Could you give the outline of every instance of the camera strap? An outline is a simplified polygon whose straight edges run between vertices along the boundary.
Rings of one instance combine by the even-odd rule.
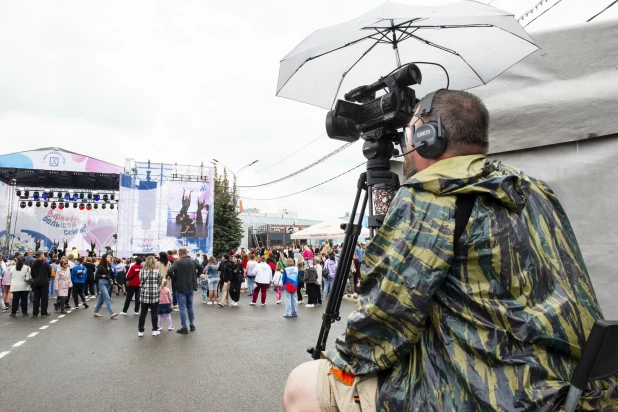
[[[472,208],[473,208],[476,197],[475,195],[458,195],[456,202],[455,220],[454,243],[454,249],[456,250],[459,240],[464,231],[472,212]]]

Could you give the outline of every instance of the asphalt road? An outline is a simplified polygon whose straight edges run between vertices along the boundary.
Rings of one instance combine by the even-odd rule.
[[[196,331],[184,336],[165,328],[160,336],[152,337],[147,317],[145,337],[137,337],[138,316],[132,314],[111,321],[104,307],[100,311],[104,318],[93,318],[94,301],[89,301],[90,308],[75,310],[61,318],[56,313],[46,319],[0,314],[0,368],[3,378],[0,384],[0,407],[3,412],[44,410],[79,411],[282,411],[281,400],[287,375],[296,365],[311,359],[305,350],[316,342],[324,306],[312,308],[299,307],[299,318],[284,319],[284,304],[274,305],[274,293],[270,291],[266,306],[249,306],[250,298],[242,295],[241,306],[223,308],[202,304],[200,292],[196,293]],[[332,327],[329,343],[345,329],[343,320]],[[343,302],[342,313],[346,317],[355,307],[354,303]],[[113,298],[112,305],[119,312],[123,296]],[[174,327],[180,328],[179,312],[173,312]]]

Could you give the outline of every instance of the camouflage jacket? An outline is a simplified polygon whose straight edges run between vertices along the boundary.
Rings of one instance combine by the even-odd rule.
[[[348,318],[346,332],[338,338],[333,349],[323,354],[338,367],[356,375],[377,374],[379,379],[379,408],[383,411],[559,411],[568,390],[570,378],[592,326],[602,315],[572,228],[557,198],[547,185],[519,171],[477,155],[456,157],[440,161],[409,179],[399,190],[378,233],[369,246],[363,259],[358,308]],[[582,410],[598,410],[613,406],[618,408],[616,380],[608,379],[588,386],[579,405]],[[458,194],[476,194],[472,214],[455,250],[453,244],[455,201]]]

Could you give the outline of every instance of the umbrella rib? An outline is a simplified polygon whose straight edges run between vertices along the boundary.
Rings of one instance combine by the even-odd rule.
[[[484,85],[486,83],[474,68],[467,62],[465,58],[455,51],[421,38],[413,34],[409,34],[410,37],[415,39],[429,46],[434,47],[452,54],[458,56],[473,72],[481,81]]]
[[[334,49],[326,52],[319,55],[309,57],[301,64],[299,66],[289,77],[286,81],[277,91],[277,95],[287,84],[302,67],[308,62],[315,59],[334,52],[344,48],[355,44],[365,40],[372,37],[370,35],[356,40]],[[282,60],[280,63],[284,61]]]
[[[336,91],[333,102],[331,105],[331,109],[333,108],[342,84],[344,80],[346,75],[373,49],[376,45],[380,43],[380,41],[376,41],[370,48],[366,50],[352,66],[347,70],[343,73]]]

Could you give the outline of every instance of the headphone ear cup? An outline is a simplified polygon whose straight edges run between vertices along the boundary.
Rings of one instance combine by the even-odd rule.
[[[413,143],[415,148],[418,148],[417,152],[421,157],[429,159],[435,159],[441,156],[446,149],[447,143],[444,135],[438,133],[438,124],[434,121],[430,121],[415,129],[413,137]]]

